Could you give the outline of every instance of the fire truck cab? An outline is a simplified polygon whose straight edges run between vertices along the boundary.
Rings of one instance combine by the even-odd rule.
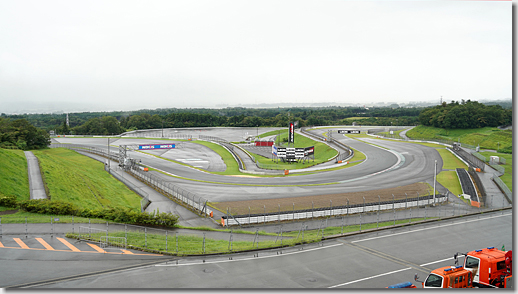
[[[424,288],[472,288],[472,272],[464,269],[462,266],[448,266],[433,270],[428,276],[422,284]],[[417,281],[418,278],[417,273],[415,280]]]
[[[465,254],[466,255],[463,267],[473,273],[473,285],[481,288],[488,287],[508,288],[512,287],[512,251],[507,252],[496,249],[493,247],[487,247],[489,248],[471,251]]]

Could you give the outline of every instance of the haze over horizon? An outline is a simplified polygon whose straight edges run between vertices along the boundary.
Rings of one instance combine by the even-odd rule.
[[[262,1],[155,1],[148,3],[133,1],[99,1],[81,2],[52,0],[48,1],[0,1],[0,113],[34,113],[108,111],[166,108],[215,108],[219,105],[235,106],[286,103],[310,103],[359,104],[425,102],[438,103],[442,95],[444,101],[474,100],[478,101],[507,100],[512,98],[512,1],[500,1]]]

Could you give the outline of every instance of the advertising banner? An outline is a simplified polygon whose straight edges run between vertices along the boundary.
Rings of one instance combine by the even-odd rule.
[[[146,150],[163,149],[171,149],[175,148],[175,144],[157,144],[151,145],[152,144],[148,145],[139,145],[139,150]]]
[[[304,153],[305,156],[313,155],[314,153],[314,146],[310,146],[312,147],[306,147]]]
[[[360,130],[338,130],[339,135],[340,134],[345,133],[357,134],[360,134]]]
[[[288,143],[294,143],[294,125],[295,124],[291,123],[289,125],[289,130]]]

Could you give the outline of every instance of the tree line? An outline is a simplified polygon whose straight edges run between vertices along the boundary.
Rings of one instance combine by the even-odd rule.
[[[211,109],[203,108],[181,109],[174,108],[150,110],[146,109],[128,112],[119,111],[107,112],[86,112],[69,114],[69,125],[66,124],[66,114],[46,114],[0,115],[1,141],[6,146],[17,146],[21,149],[39,146],[47,141],[37,133],[38,128],[48,132],[52,130],[58,134],[95,135],[117,135],[127,131],[146,129],[199,127],[286,127],[290,121],[298,121],[298,126],[349,125],[356,123],[362,125],[399,126],[423,125],[449,129],[460,128],[476,128],[488,126],[493,127],[512,124],[512,109],[496,105],[485,105],[471,100],[459,102],[454,101],[431,107],[375,107],[371,108],[330,106],[326,107],[255,108],[230,107],[222,109]]]
[[[49,133],[42,129],[34,126],[25,119],[17,119],[13,120],[0,117],[0,148],[28,150],[46,148],[50,143]]]
[[[364,125],[414,125],[418,123],[418,116],[423,107],[407,108],[378,107],[369,109],[361,107],[333,107],[311,108],[307,107],[293,108],[276,108],[256,109],[236,107],[221,109],[174,109],[141,110],[130,112],[101,112],[69,113],[69,125],[65,124],[66,114],[47,114],[3,115],[0,116],[13,119],[26,119],[34,125],[48,131],[53,130],[60,134],[103,135],[119,134],[128,131],[139,129],[176,128],[197,127],[286,127],[290,121],[299,121],[298,126],[338,125],[349,124],[359,120]]]
[[[505,109],[498,105],[486,105],[473,101],[468,100],[466,101],[462,100],[461,103],[453,101],[449,104],[444,102],[440,105],[424,109],[419,115],[419,121],[422,125],[448,129],[466,129],[471,128],[494,127],[512,124],[512,109]]]

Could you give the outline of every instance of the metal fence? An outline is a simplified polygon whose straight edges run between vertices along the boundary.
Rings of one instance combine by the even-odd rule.
[[[193,211],[202,215],[213,217],[213,212],[207,205],[207,200],[170,182],[166,181],[160,177],[148,172],[142,171],[138,166],[134,166],[128,170],[132,175],[161,193],[162,194],[172,200],[180,203],[189,208]]]
[[[490,168],[491,167],[497,171],[499,175],[497,176],[503,176],[501,175],[505,174],[505,168],[499,165],[494,164],[490,164]]]
[[[251,214],[232,215],[227,212],[227,215],[222,216],[221,221],[222,225],[226,227],[240,225],[263,224],[276,222],[302,220],[303,219],[311,219],[323,217],[330,217],[376,211],[403,209],[414,207],[439,204],[448,201],[447,195],[428,195],[425,196],[387,201],[380,201],[376,203],[358,204],[335,206],[333,207],[331,202],[330,207],[324,208],[311,209],[286,211],[280,211],[280,206],[278,212],[274,212],[258,214],[257,213]]]
[[[151,129],[149,130],[137,130],[124,133],[119,136],[124,137],[132,137],[155,138],[162,138],[173,139],[192,140],[192,135],[190,134],[178,134],[174,131],[171,129]]]
[[[503,192],[507,199],[509,203],[512,203],[512,193],[505,183],[500,179],[498,174],[493,174],[492,180],[496,183]]]
[[[218,142],[225,143],[230,143],[227,140],[217,137],[212,136],[200,135],[199,134],[199,139],[202,140]]]

